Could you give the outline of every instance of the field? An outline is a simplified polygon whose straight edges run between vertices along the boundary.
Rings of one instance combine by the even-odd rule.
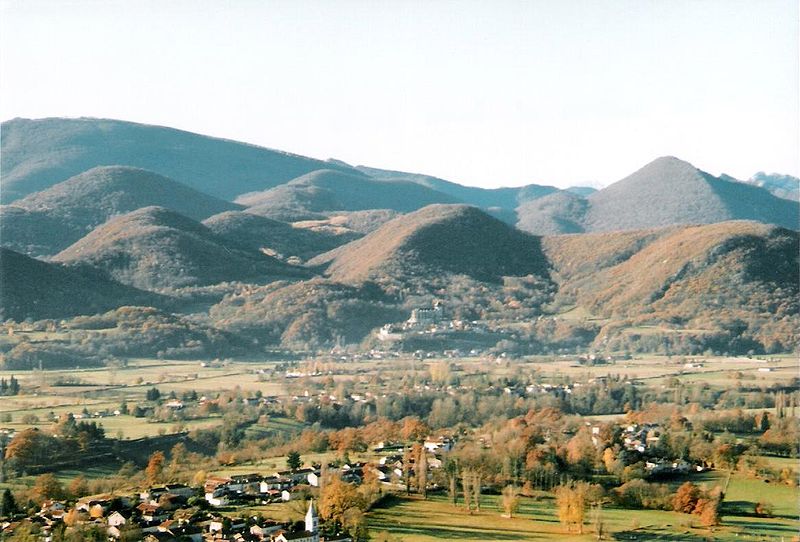
[[[284,387],[281,383],[260,381],[255,371],[266,366],[262,364],[235,362],[203,367],[200,362],[145,360],[131,360],[125,368],[105,368],[21,373],[6,371],[0,372],[0,377],[8,379],[13,375],[25,386],[37,386],[37,394],[0,397],[0,415],[10,416],[11,420],[0,425],[17,430],[29,427],[48,427],[53,417],[68,413],[79,414],[85,409],[90,413],[106,410],[113,413],[124,400],[132,404],[144,400],[147,389],[156,386],[164,396],[174,391],[178,396],[194,389],[200,396],[238,388],[246,392],[260,391],[265,395],[277,395],[283,393]],[[176,432],[179,428],[173,423],[154,423],[145,418],[122,415],[94,419],[103,426],[109,436],[130,439]],[[219,417],[182,421],[183,430],[210,427],[219,423]],[[22,421],[35,415],[38,421]]]
[[[584,534],[567,533],[558,520],[553,499],[549,496],[521,499],[519,510],[513,519],[503,518],[498,496],[482,496],[481,512],[467,513],[463,507],[455,507],[443,496],[435,496],[426,501],[415,496],[409,497],[388,498],[386,504],[368,513],[371,533],[387,532],[405,542],[424,542],[446,539],[471,540],[513,540],[536,541],[550,540],[581,541],[596,540],[591,511],[587,512]],[[800,521],[797,516],[797,504],[800,493],[797,489],[733,476],[723,508],[722,525],[711,531],[699,525],[697,516],[666,511],[620,509],[608,506],[602,508],[600,515],[607,540],[659,540],[682,541],[708,540],[737,541],[789,540],[800,532]],[[755,503],[761,499],[773,502],[775,518],[757,518],[752,513]],[[706,480],[710,483],[721,482],[722,473],[715,473]]]

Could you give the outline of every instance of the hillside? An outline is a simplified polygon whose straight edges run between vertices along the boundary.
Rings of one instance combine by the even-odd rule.
[[[579,233],[583,231],[583,223],[588,205],[587,199],[566,191],[561,191],[521,204],[517,209],[518,220],[516,225],[519,229],[538,235],[549,235],[561,233]]]
[[[350,168],[301,156],[238,142],[205,136],[175,129],[115,120],[87,118],[51,118],[35,120],[17,118],[3,123],[0,129],[0,167],[2,171],[2,203],[10,203],[28,194],[42,190],[94,167],[108,165],[125,165],[150,170],[222,199],[231,200],[240,194],[272,187],[309,172],[323,168],[346,170]]]
[[[391,277],[397,279],[403,277],[424,277],[426,273],[438,274],[445,273],[465,275],[481,280],[496,281],[505,276],[546,275],[546,263],[540,250],[539,239],[521,232],[473,207],[462,205],[431,205],[416,212],[401,216],[388,222],[362,239],[353,242],[311,262],[320,264],[329,262],[327,272],[333,280],[345,282],[359,282],[370,278]]]
[[[305,272],[261,253],[231,246],[205,226],[181,215],[160,207],[147,207],[110,220],[54,257],[55,261],[73,264],[87,264],[103,270],[120,282],[145,289],[173,288],[195,285],[207,285],[228,281],[251,280],[257,282],[268,282],[280,276],[305,276]]]
[[[735,341],[751,341],[752,346],[739,348],[772,351],[788,348],[797,337],[800,239],[797,232],[749,221],[734,221],[719,224],[573,236],[546,237],[543,242],[544,251],[553,266],[553,278],[559,285],[558,301],[566,306],[573,303],[591,313],[610,320],[598,340],[609,340],[625,326],[646,324],[699,330],[693,333],[672,335],[667,340],[695,341],[699,345],[712,340],[735,348]]]
[[[280,255],[281,259],[296,257],[305,260],[361,237],[358,233],[348,230],[337,232],[332,229],[301,227],[294,227],[290,224],[248,213],[236,211],[230,211],[209,217],[202,223],[233,246],[237,245],[252,251],[259,251],[274,255]]]
[[[372,232],[388,221],[399,216],[399,212],[387,209],[376,209],[372,210],[339,212],[330,213],[326,218],[294,222],[292,226],[316,231],[327,232],[338,234],[349,234],[358,236]]]
[[[357,211],[375,209],[387,209],[402,212],[409,212],[433,203],[449,203],[457,201],[450,196],[411,182],[401,181],[382,182],[371,179],[361,174],[351,174],[328,169],[311,172],[282,185],[263,192],[242,195],[236,199],[237,203],[247,206],[248,212],[280,220],[293,221],[323,218],[327,213],[339,211]]]
[[[707,224],[733,220],[753,220],[796,229],[798,225],[798,205],[776,197],[764,190],[741,183],[723,180],[697,169],[690,164],[673,157],[664,157],[656,160],[624,179],[589,196],[589,204],[584,227],[589,231],[606,231],[664,226],[674,224]]]
[[[19,321],[29,318],[35,320],[49,318],[63,318],[77,315],[98,313],[126,305],[162,305],[167,301],[160,296],[123,285],[109,279],[99,272],[84,268],[73,268],[37,260],[8,249],[0,248],[0,308],[3,320],[10,318]]]
[[[745,182],[766,189],[774,195],[778,197],[794,201],[800,200],[800,179],[793,176],[774,173],[768,174],[764,172],[758,172]]]
[[[0,209],[0,228],[3,232],[2,243],[10,248],[34,255],[52,255],[67,247],[110,218],[147,206],[161,206],[199,221],[214,214],[239,208],[239,206],[204,194],[168,178],[145,170],[123,166],[103,166],[89,170],[40,192],[33,193]]]
[[[715,177],[673,157],[661,157],[625,178],[584,198],[576,194],[571,196],[555,195],[522,204],[518,209],[518,227],[535,234],[618,231],[642,229],[680,224],[709,224],[735,220],[750,220],[795,229],[800,225],[800,207],[797,202],[779,198],[764,189],[725,177]]]
[[[466,186],[427,175],[380,169],[359,165],[356,169],[376,179],[384,181],[402,181],[413,182],[451,196],[458,201],[486,209],[494,207],[509,211],[513,211],[519,204],[559,191],[554,186],[528,185],[520,187],[507,187],[492,189]]]

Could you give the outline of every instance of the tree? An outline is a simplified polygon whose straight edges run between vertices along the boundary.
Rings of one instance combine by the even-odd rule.
[[[40,464],[51,461],[57,449],[58,443],[55,438],[45,434],[34,428],[30,428],[17,433],[5,449],[5,458],[13,461],[18,468],[23,469],[28,466]]]
[[[353,538],[357,542],[368,540],[368,531],[366,519],[362,510],[354,507],[345,511],[342,524],[344,528]]]
[[[595,535],[597,540],[602,540],[604,535],[604,528],[605,526],[602,519],[602,503],[598,502],[597,504],[592,506],[592,523],[594,527]]]
[[[472,487],[473,489],[473,495],[475,503],[475,507],[476,511],[480,511],[481,495],[481,488],[482,478],[480,472],[475,472],[473,475]]]
[[[80,498],[89,494],[89,490],[87,481],[84,476],[78,476],[72,480],[68,488],[69,494],[76,499]]]
[[[710,498],[703,498],[699,499],[696,507],[694,513],[698,515],[702,524],[708,528],[712,528],[720,523],[719,506],[720,508],[720,499],[712,497]]]
[[[755,507],[755,511],[756,515],[761,517],[772,518],[772,506],[770,503],[763,501],[758,501]]]
[[[401,430],[402,439],[416,441],[420,441],[426,437],[430,432],[430,428],[418,418],[414,417],[408,417],[403,420],[403,424]]]
[[[694,484],[690,482],[685,482],[677,490],[673,499],[673,507],[675,511],[685,513],[692,513],[694,510],[700,497],[700,489]]]
[[[770,429],[770,425],[769,416],[767,411],[762,411],[759,422],[759,430],[763,433]]]
[[[514,513],[516,512],[519,506],[519,497],[517,488],[512,485],[508,485],[503,489],[502,496],[502,504],[504,512],[504,517],[512,518]]]
[[[299,452],[295,451],[290,451],[287,456],[286,463],[290,470],[295,471],[301,468],[302,464],[301,456],[300,456]]]
[[[32,490],[32,494],[37,503],[40,504],[46,500],[51,499],[60,499],[64,498],[64,488],[54,474],[50,473],[46,473],[37,477]]]
[[[10,490],[8,488],[4,489],[0,498],[0,517],[4,517],[7,518],[12,516],[18,511],[16,501],[13,495]]]
[[[424,499],[427,499],[427,478],[428,474],[427,457],[426,449],[420,445],[420,448],[416,464],[417,488],[418,492],[422,493]]]
[[[207,472],[204,470],[198,470],[194,475],[192,479],[192,485],[199,486],[204,484],[207,477]]]
[[[146,393],[146,400],[149,401],[158,401],[161,396],[160,392],[157,388],[153,387],[153,388],[148,389]]]
[[[25,521],[17,526],[13,531],[13,535],[6,539],[10,542],[37,542],[40,538],[39,530],[39,525],[29,521]]]
[[[465,508],[469,512],[471,512],[471,498],[472,492],[471,488],[472,478],[472,473],[467,470],[462,470],[461,474]]]
[[[380,482],[377,469],[370,464],[366,464],[363,470],[362,482],[358,489],[362,496],[365,508],[369,508],[377,499],[381,493]]]
[[[583,534],[583,525],[587,503],[586,494],[587,496],[588,485],[584,482],[573,483],[566,485],[561,485],[556,488],[556,499],[557,511],[559,519],[569,532],[571,529],[572,525],[577,525],[579,533]]]
[[[338,477],[334,477],[326,483],[320,494],[320,514],[323,519],[333,522],[335,526],[340,526],[345,524],[345,515],[347,511],[353,508],[363,508],[363,502],[359,493],[353,484],[346,483]]]
[[[165,454],[159,450],[153,453],[150,457],[145,472],[146,478],[148,485],[152,486],[157,484],[161,477],[165,460]]]

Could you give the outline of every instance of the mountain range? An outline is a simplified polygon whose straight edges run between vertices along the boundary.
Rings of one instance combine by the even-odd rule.
[[[2,309],[4,317],[19,320],[89,315],[133,304],[191,313],[193,320],[226,333],[223,343],[315,348],[343,339],[351,343],[366,340],[377,326],[405,319],[411,309],[441,300],[461,319],[493,322],[533,348],[661,348],[781,351],[796,345],[798,323],[798,202],[793,200],[793,177],[758,174],[745,183],[724,175],[715,177],[675,157],[661,157],[601,191],[578,187],[564,190],[545,185],[487,189],[465,186],[431,176],[321,160],[166,128],[99,119],[16,119],[3,123],[0,223]],[[560,333],[546,333],[548,317],[558,322]],[[641,332],[642,326],[658,329],[658,334]],[[570,337],[558,346],[553,336]]]
[[[8,241],[4,241],[5,246],[34,255],[44,256],[56,254],[111,218],[148,206],[162,206],[198,221],[221,212],[240,209],[238,205],[204,194],[161,175],[144,170],[125,166],[98,166],[39,192],[35,192],[8,205],[0,207],[0,230]]]

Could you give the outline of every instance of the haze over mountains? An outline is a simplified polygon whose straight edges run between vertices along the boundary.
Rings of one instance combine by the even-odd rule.
[[[627,177],[584,198],[570,194],[558,193],[526,204],[518,209],[520,228],[536,233],[570,233],[637,229],[675,224],[701,224],[743,219],[775,224],[794,229],[798,228],[798,207],[796,202],[780,198],[767,191],[748,184],[714,177],[675,157],[661,157]]]
[[[169,128],[108,119],[81,118],[77,119],[52,118],[32,120],[18,118],[2,123],[2,139],[3,203],[9,203],[26,195],[46,188],[97,166],[110,165],[125,165],[153,171],[213,196],[230,200],[243,193],[260,190],[283,183],[308,172],[323,168],[340,169],[337,165],[293,154]]]
[[[301,269],[291,267],[261,252],[243,250],[238,247],[229,245],[205,226],[170,210],[155,206],[143,208],[110,220],[55,256],[52,260],[64,263],[88,265],[103,270],[120,282],[144,289],[152,289],[215,284],[226,281],[252,279],[257,281],[265,277],[304,276]]]
[[[112,217],[148,206],[163,206],[196,220],[200,220],[221,212],[240,209],[238,205],[206,195],[161,175],[144,170],[125,166],[98,166],[39,192],[34,193],[15,201],[12,205],[0,207],[0,229],[9,241],[6,246],[34,255],[51,255],[67,247]]]
[[[798,202],[792,200],[792,178],[759,174],[748,182],[710,175],[675,157],[661,157],[603,190],[557,188],[541,185],[494,189],[470,187],[430,176],[320,160],[165,128],[98,119],[17,119],[3,123],[0,231],[2,251],[3,316],[13,319],[59,317],[95,313],[133,303],[189,311],[209,329],[224,330],[234,343],[316,348],[340,339],[359,342],[384,323],[402,321],[411,309],[441,299],[459,318],[515,325],[508,332],[536,348],[559,348],[540,318],[577,314],[562,321],[561,348],[608,344],[661,348],[665,341],[693,351],[707,347],[781,351],[795,344],[797,324]],[[661,341],[625,330],[642,324],[692,329],[661,336]]]

